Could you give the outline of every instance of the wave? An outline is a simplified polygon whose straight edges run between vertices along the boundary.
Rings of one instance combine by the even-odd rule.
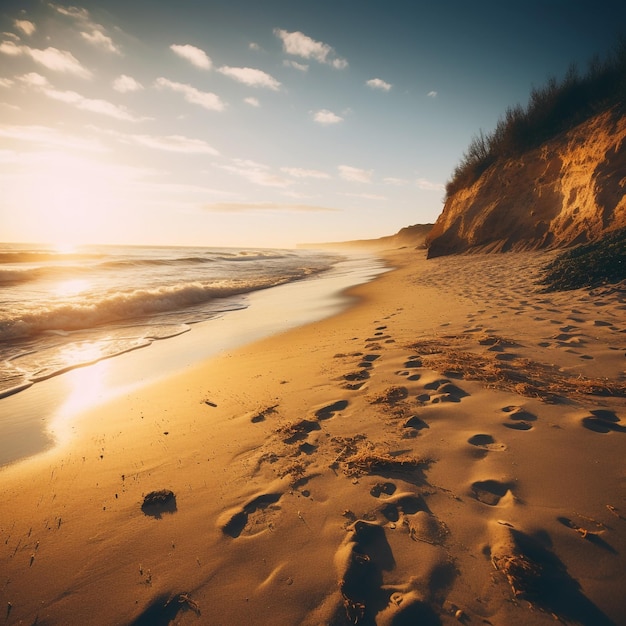
[[[29,251],[13,251],[9,252],[0,252],[0,264],[42,263],[54,261],[64,261],[73,260],[77,261],[102,258],[105,255],[94,253],[65,253],[51,252]]]
[[[278,277],[257,279],[252,281],[228,281],[205,283],[197,281],[151,289],[138,289],[130,291],[113,293],[93,299],[53,305],[21,313],[0,313],[0,341],[21,339],[52,332],[68,332],[93,328],[101,325],[175,311],[198,305],[204,305],[214,300],[240,295],[275,286],[298,277]]]

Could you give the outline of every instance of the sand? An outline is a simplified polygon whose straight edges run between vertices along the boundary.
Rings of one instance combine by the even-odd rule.
[[[80,416],[67,426],[68,435],[49,452],[0,470],[0,617],[8,624],[335,624],[551,624],[555,622],[594,625],[626,623],[626,470],[622,459],[626,440],[626,291],[614,288],[543,294],[535,284],[539,269],[553,252],[426,259],[424,251],[402,250],[385,253],[396,269],[352,291],[357,303],[344,313],[225,353],[154,385],[131,391]]]

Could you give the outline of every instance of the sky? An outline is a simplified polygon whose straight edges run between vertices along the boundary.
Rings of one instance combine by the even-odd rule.
[[[445,185],[474,135],[492,130],[508,107],[527,103],[531,89],[563,75],[573,62],[584,72],[593,55],[605,56],[626,28],[626,4],[621,0],[533,0],[521,1],[462,0],[115,0],[66,3],[46,0],[1,0],[0,5],[0,242],[46,242],[66,246],[90,243],[168,245],[292,247],[300,243],[374,238],[392,234],[404,226],[434,222],[443,208]]]

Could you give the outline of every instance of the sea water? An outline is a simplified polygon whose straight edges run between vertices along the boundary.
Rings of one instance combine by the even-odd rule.
[[[155,341],[169,338],[191,331],[194,325],[248,306],[247,295],[257,291],[296,281],[309,279],[327,271],[343,258],[333,253],[304,250],[288,250],[213,248],[86,246],[71,250],[59,250],[43,246],[16,244],[0,244],[0,398],[19,392],[38,382],[75,368],[148,346]]]

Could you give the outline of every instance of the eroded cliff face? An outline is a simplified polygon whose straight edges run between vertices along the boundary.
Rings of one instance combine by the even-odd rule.
[[[604,233],[626,225],[626,115],[613,110],[594,117],[568,132],[519,158],[495,163],[472,186],[449,197],[427,240],[428,256],[433,257],[463,252],[498,252],[563,247],[600,239]]]

